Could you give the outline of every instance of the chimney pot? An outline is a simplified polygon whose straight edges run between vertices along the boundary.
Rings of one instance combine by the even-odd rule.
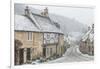
[[[48,14],[48,10],[47,6],[44,10],[44,15],[47,16]]]
[[[25,11],[25,15],[29,15],[30,13],[29,7],[27,6],[26,5]]]

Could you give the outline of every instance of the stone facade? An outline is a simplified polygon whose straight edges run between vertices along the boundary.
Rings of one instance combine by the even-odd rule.
[[[94,43],[93,42],[89,42],[87,39],[86,41],[82,41],[80,44],[80,48],[79,46],[80,51],[84,54],[94,55]]]
[[[85,37],[81,39],[80,44],[79,50],[80,48],[80,50],[83,54],[94,55],[94,25],[93,23],[91,30],[89,26],[89,31],[87,32],[85,36],[82,37]]]
[[[46,59],[50,58],[54,56],[58,56],[56,55],[61,56],[62,56],[62,54],[64,53],[63,49],[64,51],[63,46],[64,42],[63,39],[63,35],[61,34],[59,34],[58,38],[58,42],[56,43],[51,43],[46,45],[46,46],[45,48],[44,40],[43,35],[44,37],[44,33],[36,32],[31,32],[32,36],[32,39],[30,40],[28,40],[28,33],[31,33],[29,32],[15,31],[15,40],[19,40],[22,44],[23,45],[19,47],[17,51],[18,52],[19,52],[17,56],[15,58],[18,60],[14,63],[17,65],[20,64],[31,63],[33,60],[38,59],[41,57],[45,58]],[[46,51],[43,53],[44,47]],[[44,54],[45,52],[45,56]],[[15,53],[16,55],[16,52]]]
[[[48,7],[47,9],[46,7],[42,13],[44,14],[38,13],[38,14],[33,12],[27,5],[23,10],[24,10],[23,14],[15,14],[15,29],[14,27],[15,33],[15,37],[14,35],[15,39],[15,65],[25,64],[26,63],[32,63],[33,60],[34,62],[34,60],[42,58],[46,60],[52,57],[54,58],[62,56],[62,55],[64,52],[64,37],[63,32],[59,29],[61,28],[56,26],[58,25],[56,24],[49,18],[48,13],[49,15],[48,11]],[[19,42],[16,42],[17,41]]]

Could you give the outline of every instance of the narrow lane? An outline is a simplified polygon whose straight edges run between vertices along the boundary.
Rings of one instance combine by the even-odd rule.
[[[83,56],[84,55],[80,53],[78,49],[80,48],[76,45],[77,46],[72,46],[65,52],[64,56],[55,60],[50,61],[47,63],[52,63],[65,62],[74,62],[87,61],[93,61],[93,57]]]

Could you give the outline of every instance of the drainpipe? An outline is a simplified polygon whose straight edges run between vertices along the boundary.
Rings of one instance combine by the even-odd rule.
[[[57,56],[57,45],[59,44],[56,44],[56,58]]]

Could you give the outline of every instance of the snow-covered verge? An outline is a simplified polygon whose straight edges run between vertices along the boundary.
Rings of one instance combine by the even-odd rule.
[[[91,61],[90,62],[94,60],[94,57],[93,56],[85,55],[79,52],[81,51],[78,50],[78,46],[72,46],[64,53],[66,54],[62,55],[64,56],[57,59],[46,62],[44,63],[59,63],[72,62],[78,62],[89,61],[87,62]]]
[[[69,48],[62,57],[59,58],[54,60],[48,60],[47,62],[36,64],[27,64],[19,65],[15,66],[15,69],[17,69],[21,67],[25,67],[25,68],[37,66],[36,67],[39,65],[39,66],[45,64],[59,63],[73,62],[77,62],[88,61],[90,63],[94,62],[93,61],[94,56],[93,58],[93,56],[85,55],[80,52],[78,48],[80,47],[77,46],[73,46]]]
[[[89,58],[94,59],[94,56],[89,56],[91,55],[81,53],[79,49],[80,48],[77,48],[77,52],[81,54],[83,56]]]

